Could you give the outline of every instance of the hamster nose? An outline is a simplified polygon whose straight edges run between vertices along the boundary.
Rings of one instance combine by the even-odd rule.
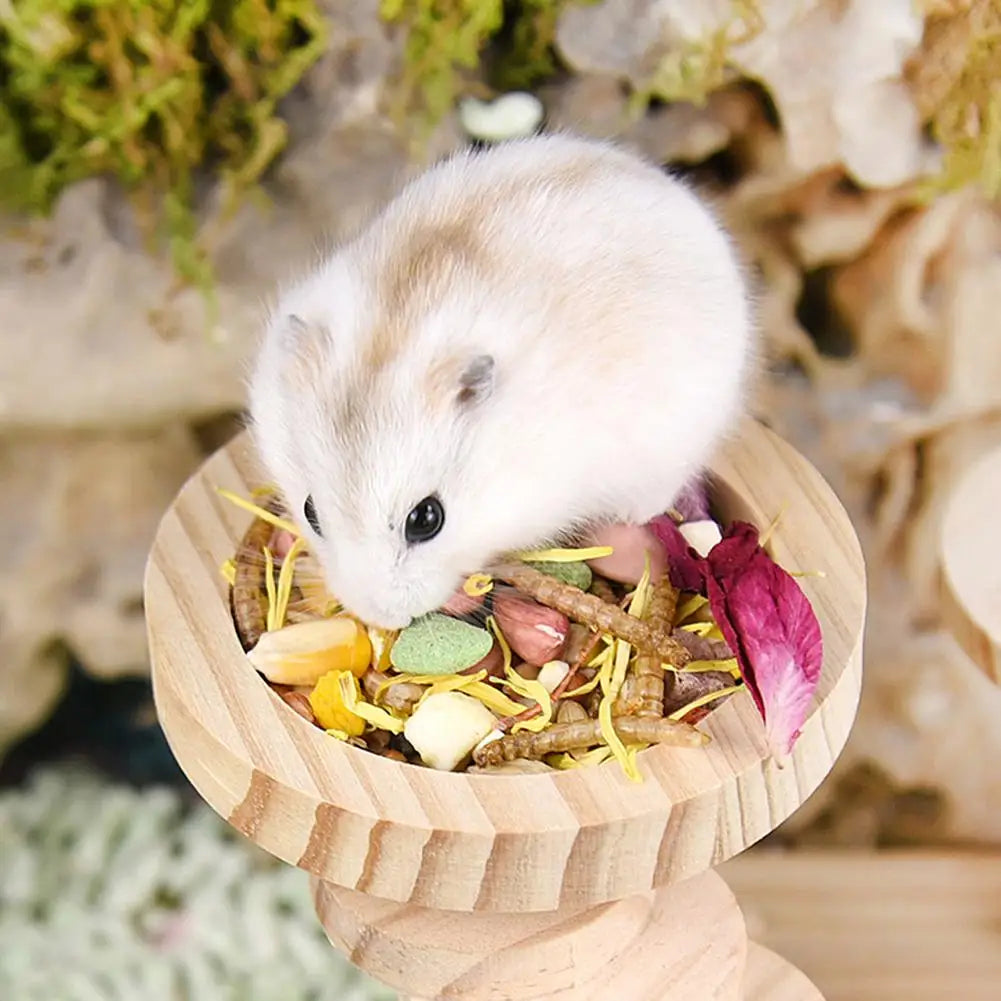
[[[409,626],[412,621],[411,617],[391,616],[380,616],[377,623],[369,623],[387,631],[396,631],[401,630]]]
[[[412,617],[398,612],[375,607],[360,608],[354,614],[368,626],[388,631],[396,631],[404,628],[411,623]]]

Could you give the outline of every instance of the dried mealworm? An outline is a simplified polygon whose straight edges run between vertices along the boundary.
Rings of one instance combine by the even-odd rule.
[[[639,679],[633,675],[627,675],[624,680],[612,707],[612,712],[614,716],[627,715],[644,715],[641,711],[644,703],[638,683]],[[663,712],[658,712],[655,718],[662,716]]]
[[[634,668],[636,684],[636,694],[640,703],[637,713],[640,717],[658,718],[664,715],[664,670],[659,656],[643,653],[636,657]],[[651,593],[646,619],[651,628],[663,632],[670,632],[680,591],[672,585],[669,575],[665,574],[654,586]]]
[[[506,735],[481,747],[473,753],[476,764],[482,767],[522,758],[538,760],[550,753],[578,750],[606,743],[599,720],[588,720],[553,725],[539,733],[523,732]],[[665,719],[653,719],[628,716],[613,719],[614,730],[622,739],[631,743],[668,744],[684,747],[700,747],[707,741],[706,736],[692,726]]]
[[[608,633],[629,643],[639,652],[657,655],[661,660],[680,667],[690,659],[686,649],[666,631],[653,629],[649,623],[629,614],[624,609],[524,565],[506,564],[495,569],[493,575],[541,603],[566,615],[570,618]]]
[[[266,624],[265,575],[266,570],[263,551],[270,541],[274,527],[262,518],[255,518],[243,536],[234,558],[235,574],[231,597],[233,615],[240,640],[245,650],[253,648],[265,630]]]

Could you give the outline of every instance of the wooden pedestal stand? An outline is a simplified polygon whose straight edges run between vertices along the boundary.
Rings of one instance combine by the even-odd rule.
[[[796,810],[824,779],[848,737],[859,697],[866,582],[860,549],[845,512],[818,473],[785,442],[750,421],[713,464],[717,503],[726,519],[741,517],[763,527],[784,510],[771,544],[774,557],[789,570],[825,573],[801,578],[825,634],[825,662],[817,697],[791,757],[778,764],[766,751],[762,723],[746,693],[730,699],[700,725],[714,739],[705,749],[652,748],[639,755],[643,783],[630,783],[614,762],[595,768],[545,774],[455,775],[398,763],[333,740],[295,714],[260,679],[241,652],[232,624],[220,564],[232,555],[250,517],[214,493],[217,485],[245,494],[260,480],[244,437],[214,455],[185,486],[159,528],[146,573],[146,605],[157,711],[173,752],[196,789],[221,816],[268,852],[311,873],[316,910],[332,942],[360,968],[411,998],[468,1001],[739,1001],[816,1001],[821,995],[801,972],[748,940],[739,906],[712,867],[755,843]]]
[[[1001,683],[1001,533],[995,520],[1001,495],[1001,448],[982,457],[961,480],[949,503],[942,525],[941,542],[943,605],[947,624],[966,653],[994,682]]]

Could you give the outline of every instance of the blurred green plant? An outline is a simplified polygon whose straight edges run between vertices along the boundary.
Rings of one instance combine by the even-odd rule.
[[[500,90],[528,89],[560,71],[553,44],[559,14],[570,4],[591,4],[597,0],[418,0],[381,0],[380,14],[385,22],[400,25],[406,33],[404,62],[391,111],[397,123],[409,125],[419,138],[424,138],[452,107],[463,91],[463,73],[485,66],[488,84]]]
[[[196,171],[204,170],[223,182],[223,206],[232,206],[237,195],[255,184],[286,143],[286,125],[276,114],[276,105],[320,56],[327,40],[326,23],[313,0],[0,0],[0,199],[9,209],[47,215],[63,189],[77,180],[98,175],[114,175],[132,195],[144,233],[153,245],[165,238],[180,277],[210,291],[213,277],[207,254],[198,242],[194,200]]]
[[[975,0],[951,16],[931,21],[926,30],[922,55],[912,72],[912,88],[931,135],[944,151],[942,171],[922,189],[926,198],[975,183],[991,199],[1001,198],[1001,5],[995,0]]]
[[[731,0],[731,17],[724,24],[701,39],[682,45],[673,44],[662,55],[648,80],[634,91],[631,103],[634,112],[643,111],[653,98],[669,102],[686,102],[703,105],[711,93],[727,83],[728,55],[731,47],[754,36],[766,26],[757,0]]]
[[[560,69],[554,45],[559,16],[571,1],[578,6],[592,5],[599,0],[521,0],[508,6],[508,14],[505,19],[505,26],[491,74],[491,82],[501,89],[528,89],[557,74]]]
[[[503,0],[380,0],[380,15],[386,22],[399,24],[406,32],[403,67],[395,90],[392,110],[394,118],[401,124],[409,120],[423,136],[449,111],[459,92],[460,71],[478,66],[481,51],[488,39],[500,29],[503,22]]]

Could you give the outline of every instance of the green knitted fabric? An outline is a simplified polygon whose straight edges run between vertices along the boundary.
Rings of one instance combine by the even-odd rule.
[[[238,835],[206,807],[186,810],[175,792],[161,787],[139,792],[113,785],[80,770],[60,768],[39,773],[23,789],[0,794],[0,997],[8,1001],[389,1001],[396,996],[355,970],[328,943],[314,915],[304,872],[272,860]]]

